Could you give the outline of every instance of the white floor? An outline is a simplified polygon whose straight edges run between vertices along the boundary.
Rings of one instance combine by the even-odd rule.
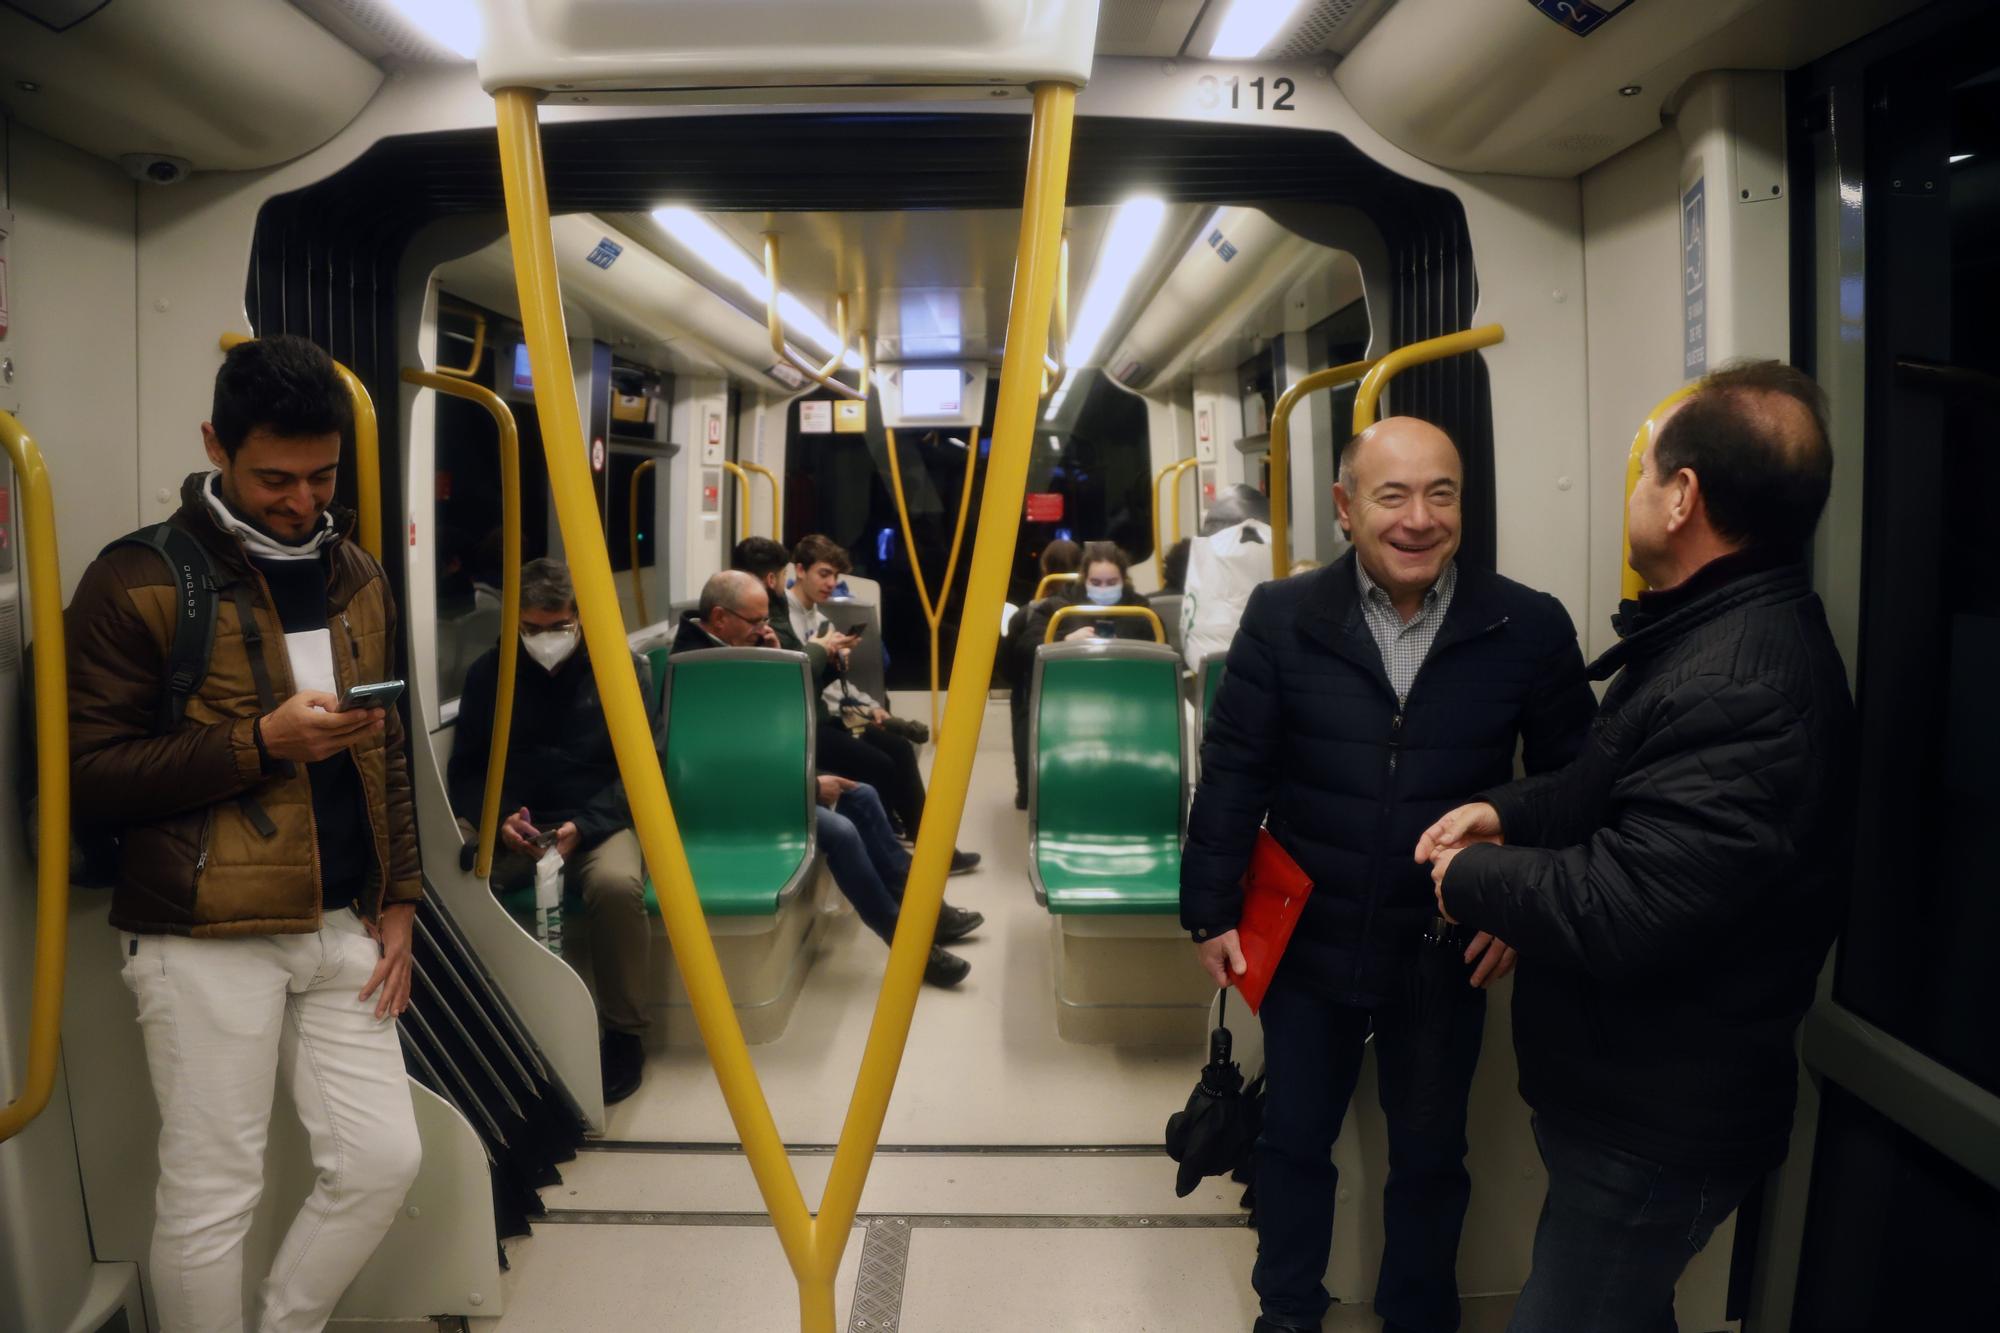
[[[1241,1189],[1215,1180],[1176,1200],[1172,1163],[1137,1147],[1159,1144],[1166,1118],[1186,1101],[1204,1054],[1070,1045],[1056,1037],[1048,915],[1035,904],[1026,876],[1026,815],[1014,810],[1005,703],[989,708],[959,846],[985,854],[981,870],[950,882],[948,901],[986,913],[987,927],[958,948],[974,970],[957,991],[923,991],[889,1116],[838,1282],[841,1327],[853,1333],[1029,1333],[1248,1330],[1256,1311],[1247,1280],[1256,1242],[1235,1205]],[[564,1182],[543,1192],[552,1217],[509,1246],[503,1317],[472,1322],[484,1333],[635,1329],[775,1333],[798,1327],[794,1287],[703,1053],[678,1050],[652,1057],[642,1090],[612,1112],[607,1137],[563,1168]],[[838,929],[815,964],[786,1035],[752,1054],[807,1199],[820,1196],[857,1067],[887,952],[865,931]],[[1468,1300],[1465,1327],[1473,1333],[1498,1333],[1512,1298]],[[1336,1307],[1327,1329],[1377,1329],[1364,1307]],[[897,699],[898,711],[922,717],[929,709],[921,694]]]

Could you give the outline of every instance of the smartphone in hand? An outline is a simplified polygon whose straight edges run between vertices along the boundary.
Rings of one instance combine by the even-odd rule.
[[[341,690],[336,711],[344,712],[354,708],[379,708],[386,709],[391,706],[403,691],[405,682],[400,679],[386,681],[354,684]]]

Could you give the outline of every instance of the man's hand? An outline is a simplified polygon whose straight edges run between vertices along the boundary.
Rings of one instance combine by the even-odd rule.
[[[1423,833],[1415,850],[1414,860],[1419,863],[1433,861],[1440,851],[1459,849],[1477,843],[1501,844],[1504,840],[1499,813],[1491,804],[1480,802],[1465,805],[1450,811]]]
[[[533,846],[533,841],[542,835],[530,820],[528,808],[524,807],[505,819],[499,833],[499,841],[506,850],[534,859],[539,858],[539,849]]]
[[[774,649],[782,646],[774,630],[768,623],[755,628],[753,639],[753,646]]]
[[[411,985],[412,955],[411,947],[415,903],[399,903],[384,908],[377,923],[370,923],[369,933],[380,946],[381,956],[358,999],[365,1004],[373,994],[377,997],[373,1016],[378,1020],[401,1015],[408,1008]]]
[[[844,658],[848,651],[861,641],[859,636],[841,633],[830,622],[824,625],[814,641],[820,643],[830,655]]]
[[[1247,972],[1247,964],[1241,949],[1238,931],[1233,929],[1197,944],[1199,961],[1220,989],[1234,985],[1234,978]]]
[[[557,831],[555,849],[566,862],[575,851],[580,840],[580,834],[576,824],[572,820],[562,824]]]
[[[1431,873],[1434,885],[1434,891],[1440,915],[1450,924],[1458,924],[1457,919],[1451,915],[1444,901],[1444,885],[1449,866],[1462,849],[1454,847],[1438,851],[1432,860]]]
[[[878,725],[887,723],[891,716],[887,709],[880,707],[875,707],[869,710],[871,720]]]
[[[332,695],[316,691],[299,691],[259,720],[258,729],[266,753],[273,758],[308,763],[329,758],[373,735],[383,732],[386,714],[382,709],[355,709],[337,713],[338,700]]]
[[[1498,981],[1513,971],[1517,960],[1517,951],[1485,931],[1476,934],[1463,955],[1467,965],[1481,959],[1470,980],[1471,987],[1482,988]]]
[[[816,780],[819,804],[830,808],[834,807],[842,795],[860,785],[852,780],[832,775],[819,775]]]
[[[1078,642],[1096,638],[1096,631],[1093,625],[1084,625],[1066,633],[1063,637],[1063,642]]]

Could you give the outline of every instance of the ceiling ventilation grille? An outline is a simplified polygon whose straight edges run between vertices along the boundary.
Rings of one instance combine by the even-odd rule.
[[[1271,58],[1280,60],[1309,58],[1329,49],[1348,50],[1357,34],[1345,34],[1340,31],[1357,19],[1372,21],[1387,5],[1371,0],[1317,0],[1307,6],[1297,22],[1290,38],[1280,47],[1271,52]]]
[[[391,6],[371,0],[291,0],[294,5],[338,38],[369,58],[379,60],[391,56],[414,61],[455,60],[455,56],[429,40]]]

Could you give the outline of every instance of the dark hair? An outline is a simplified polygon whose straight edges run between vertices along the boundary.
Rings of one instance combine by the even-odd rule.
[[[1829,493],[1833,463],[1824,393],[1808,375],[1776,360],[1734,361],[1702,378],[1687,401],[1665,423],[1654,442],[1654,485],[1686,468],[1698,477],[1709,520],[1719,535],[1753,548],[1788,549],[1803,546],[1812,536]]]
[[[1126,591],[1131,591],[1129,571],[1130,559],[1126,552],[1114,542],[1101,540],[1086,543],[1082,546],[1078,571],[1079,577],[1070,587],[1071,600],[1082,601],[1088,596],[1085,591],[1090,567],[1095,564],[1107,562],[1116,564]]]
[[[1039,564],[1040,571],[1043,576],[1056,573],[1075,573],[1080,567],[1081,547],[1073,541],[1066,539],[1057,539],[1050,542],[1042,551]]]
[[[1163,557],[1163,570],[1164,592],[1183,592],[1191,547],[1191,539],[1183,537],[1168,547]]]
[[[352,401],[334,363],[322,349],[304,338],[281,334],[240,343],[227,353],[215,381],[210,423],[226,454],[233,459],[253,430],[260,427],[282,438],[296,438],[348,432],[352,419]]]
[[[793,550],[792,561],[802,574],[816,564],[823,562],[831,565],[839,573],[848,573],[852,568],[850,557],[845,549],[824,535],[815,533],[802,537]]]
[[[781,544],[769,537],[751,536],[740,540],[732,550],[731,566],[734,570],[747,573],[762,581],[770,574],[782,571],[792,557]]]
[[[576,600],[571,576],[566,563],[552,558],[544,557],[530,561],[523,566],[521,573],[520,603],[523,610],[548,611],[568,611],[576,608]]]

